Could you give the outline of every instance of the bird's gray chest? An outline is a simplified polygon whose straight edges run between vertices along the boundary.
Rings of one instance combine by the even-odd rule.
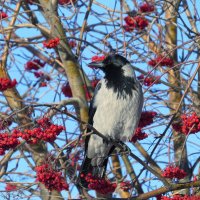
[[[134,121],[134,120],[138,121],[134,117],[138,111],[138,103],[139,99],[138,92],[133,89],[132,96],[128,95],[125,95],[121,96],[117,93],[112,90],[113,89],[108,89],[105,84],[105,82],[102,82],[102,86],[95,98],[95,105],[97,109],[94,116],[94,127],[103,134],[111,137],[114,139],[123,139],[120,137],[125,137],[125,141],[130,134],[132,135],[136,123]]]

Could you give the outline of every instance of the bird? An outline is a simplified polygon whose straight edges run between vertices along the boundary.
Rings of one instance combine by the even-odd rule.
[[[89,108],[89,118],[88,123],[94,127],[99,132],[108,139],[108,141],[96,134],[92,132],[92,130],[88,128],[86,133],[91,133],[86,136],[85,141],[85,152],[83,161],[81,166],[80,173],[83,177],[89,173],[98,178],[104,178],[105,176],[107,165],[110,154],[114,151],[115,147],[112,142],[107,142],[111,140],[120,143],[130,141],[137,126],[141,115],[143,104],[143,95],[142,88],[139,81],[137,79],[132,65],[126,58],[118,54],[110,54],[102,61],[90,62],[87,66],[101,69],[105,75],[99,82],[96,87]],[[80,182],[82,186],[87,188],[87,183],[84,178],[80,178]]]

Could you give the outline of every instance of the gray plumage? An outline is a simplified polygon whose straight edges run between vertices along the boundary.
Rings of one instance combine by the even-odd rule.
[[[89,123],[97,130],[105,136],[119,142],[125,142],[131,139],[138,124],[140,117],[143,105],[143,95],[141,86],[139,82],[136,78],[133,68],[129,62],[123,57],[116,54],[108,56],[103,62],[90,63],[91,66],[96,66],[102,69],[105,73],[105,77],[99,82],[97,86],[90,106],[89,117]],[[94,174],[94,176],[103,177],[105,174],[108,158],[110,154],[114,150],[114,146],[106,142],[100,137],[94,134],[86,138],[85,151],[85,158],[82,165],[81,172],[85,174],[89,172]]]

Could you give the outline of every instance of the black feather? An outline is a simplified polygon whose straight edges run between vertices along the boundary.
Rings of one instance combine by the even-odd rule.
[[[91,159],[87,157],[87,153],[88,145],[90,137],[90,135],[85,137],[85,153],[81,168],[79,176],[80,181],[80,185],[83,187],[88,188],[88,184],[82,176],[81,174],[87,175],[88,173],[92,173],[93,176],[97,176],[102,173],[103,173],[103,176],[105,176],[105,174],[107,163],[108,161],[105,160],[103,164],[104,166],[102,170],[100,168],[102,167],[95,167],[91,165]],[[94,99],[98,91],[101,87],[101,83],[99,82],[96,87],[94,93],[93,97],[90,103],[89,112],[89,118],[88,123],[91,125],[93,125],[93,118],[95,114],[96,110],[96,107],[94,105]],[[86,132],[88,133],[92,131],[88,128]]]

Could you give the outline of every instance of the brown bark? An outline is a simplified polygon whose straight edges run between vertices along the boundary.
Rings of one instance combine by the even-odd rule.
[[[177,52],[176,48],[177,42],[177,9],[178,11],[180,1],[177,1],[171,0],[167,2],[166,1],[165,10],[166,10],[165,15],[166,21],[166,43],[167,51],[169,52],[169,56],[174,60],[175,64],[177,64]],[[186,145],[185,142],[186,138],[184,134],[181,134],[177,132],[173,131],[173,140],[175,159],[176,165],[181,167],[185,171],[189,174],[190,172],[188,164],[187,151]],[[173,114],[176,109],[177,106],[181,100],[181,92],[173,91],[175,90],[170,90],[169,93],[169,105],[171,114]],[[169,83],[170,83],[176,87],[180,87],[180,72],[178,68],[174,67],[169,72],[168,77]],[[180,112],[176,115],[178,119],[180,116],[181,110],[181,106],[180,108]],[[188,178],[185,178],[184,181],[188,180]]]

